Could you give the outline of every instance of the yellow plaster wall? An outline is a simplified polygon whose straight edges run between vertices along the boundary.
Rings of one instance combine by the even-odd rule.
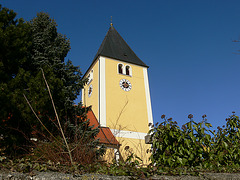
[[[112,148],[107,148],[105,153],[103,157],[102,156],[102,160],[107,161],[105,162],[111,163],[115,161],[115,156],[114,149]]]
[[[117,139],[121,144],[120,151],[119,149],[121,156],[124,158],[122,159],[126,159],[130,154],[132,152],[137,156],[143,160],[143,164],[149,164],[150,162],[149,158],[151,155],[152,154],[148,151],[151,149],[151,145],[147,144],[145,144],[145,140],[138,139],[124,138],[117,138]],[[128,150],[124,149],[126,148],[127,145],[129,148]]]
[[[125,160],[126,160],[129,155],[130,157],[131,153],[132,153],[141,159],[142,159],[142,164],[148,165],[151,161],[149,159],[151,155],[150,151],[151,147],[151,145],[147,144],[145,144],[145,140],[134,139],[128,138],[117,138],[117,139],[121,144],[121,145],[119,149],[120,154],[124,161]],[[105,155],[103,156],[103,160],[110,163],[114,161],[115,159],[114,149],[112,148],[107,148],[106,151]],[[126,148],[127,145],[130,148]]]
[[[118,63],[123,63],[121,64],[127,65],[128,64],[121,61],[106,58],[106,62],[105,66],[106,70],[106,116],[107,126],[111,129],[116,129],[129,131],[133,131],[147,133],[149,129],[148,126],[148,122],[147,109],[145,89],[144,83],[143,68],[139,66],[135,65],[129,64],[132,69],[132,77],[130,76],[118,74],[118,68],[117,70]],[[121,79],[126,79],[130,81],[132,85],[132,89],[127,92],[120,88],[119,83]]]
[[[93,80],[87,86],[87,83],[84,87],[84,99],[82,100],[84,105],[87,106],[92,106],[92,109],[97,119],[98,119],[98,114],[99,116],[98,110],[99,102],[98,104],[99,94],[99,65],[99,61],[96,61],[92,68],[93,70]],[[93,89],[92,94],[89,98],[88,94],[88,91],[89,87],[92,83]],[[85,75],[87,77],[89,73]]]

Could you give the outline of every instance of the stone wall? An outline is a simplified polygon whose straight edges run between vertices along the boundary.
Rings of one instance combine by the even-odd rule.
[[[77,175],[67,174],[55,172],[33,172],[29,174],[25,174],[16,172],[8,172],[0,171],[0,180],[82,180],[80,179],[87,180],[124,180],[135,179],[140,179],[140,177],[136,177],[118,176],[111,176],[105,175],[91,174]],[[200,180],[204,179],[213,180],[240,180],[240,174],[220,173],[204,173],[199,176],[154,176],[148,179],[157,180]]]

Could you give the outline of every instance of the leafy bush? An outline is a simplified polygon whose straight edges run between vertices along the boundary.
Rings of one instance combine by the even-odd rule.
[[[226,126],[221,127],[223,128],[218,127],[218,130],[215,136],[213,148],[213,153],[215,162],[217,166],[229,166],[233,165],[240,166],[240,134],[239,130],[240,126],[240,121],[238,116],[236,116],[233,112],[233,115],[226,119]]]
[[[152,129],[148,132],[151,134],[152,146],[152,151],[151,160],[154,165],[158,167],[181,168],[191,168],[210,169],[214,170],[214,168],[219,167],[231,166],[234,167],[240,167],[240,134],[239,130],[240,126],[240,122],[239,117],[234,114],[226,119],[227,123],[223,128],[218,127],[217,133],[211,130],[212,125],[207,122],[206,115],[202,115],[202,121],[198,123],[193,120],[193,115],[188,115],[189,121],[180,128],[175,120],[173,123],[172,118],[167,119],[164,114],[161,117],[163,122],[152,127]]]

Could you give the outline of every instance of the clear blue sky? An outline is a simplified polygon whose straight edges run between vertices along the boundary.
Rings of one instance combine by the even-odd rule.
[[[2,6],[12,9],[18,13],[18,18],[22,17],[26,20],[30,20],[36,16],[37,12],[48,12],[52,18],[56,20],[59,32],[66,35],[70,39],[71,45],[71,50],[67,58],[73,61],[74,65],[79,65],[83,73],[87,70],[95,55],[110,26],[110,17],[113,16],[113,25],[141,60],[151,67],[148,69],[154,122],[161,121],[160,116],[164,113],[167,117],[171,117],[178,122],[180,126],[186,122],[188,114],[193,114],[196,121],[200,121],[203,114],[206,114],[209,122],[213,124],[215,130],[218,125],[225,125],[225,119],[234,111],[239,115],[240,105],[240,55],[235,54],[240,47],[240,43],[231,42],[240,37],[240,1],[238,0],[163,0],[123,0],[119,1],[107,0],[41,0],[37,1],[33,0],[1,0]]]

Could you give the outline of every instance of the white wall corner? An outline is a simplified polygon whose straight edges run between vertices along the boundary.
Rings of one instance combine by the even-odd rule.
[[[102,127],[106,127],[106,81],[105,72],[106,74],[105,67],[105,58],[101,56],[99,58],[99,120],[100,124]]]
[[[81,99],[82,105],[85,105],[85,99],[83,98],[85,98],[84,94],[85,96],[84,92],[85,94],[84,89],[83,87],[81,91],[82,95],[81,93]]]
[[[151,104],[151,100],[150,93],[149,84],[148,75],[147,68],[143,68],[144,80],[144,81],[146,96],[147,109],[148,115],[148,122],[152,124],[153,124],[152,108]],[[150,130],[150,127],[149,128]]]

